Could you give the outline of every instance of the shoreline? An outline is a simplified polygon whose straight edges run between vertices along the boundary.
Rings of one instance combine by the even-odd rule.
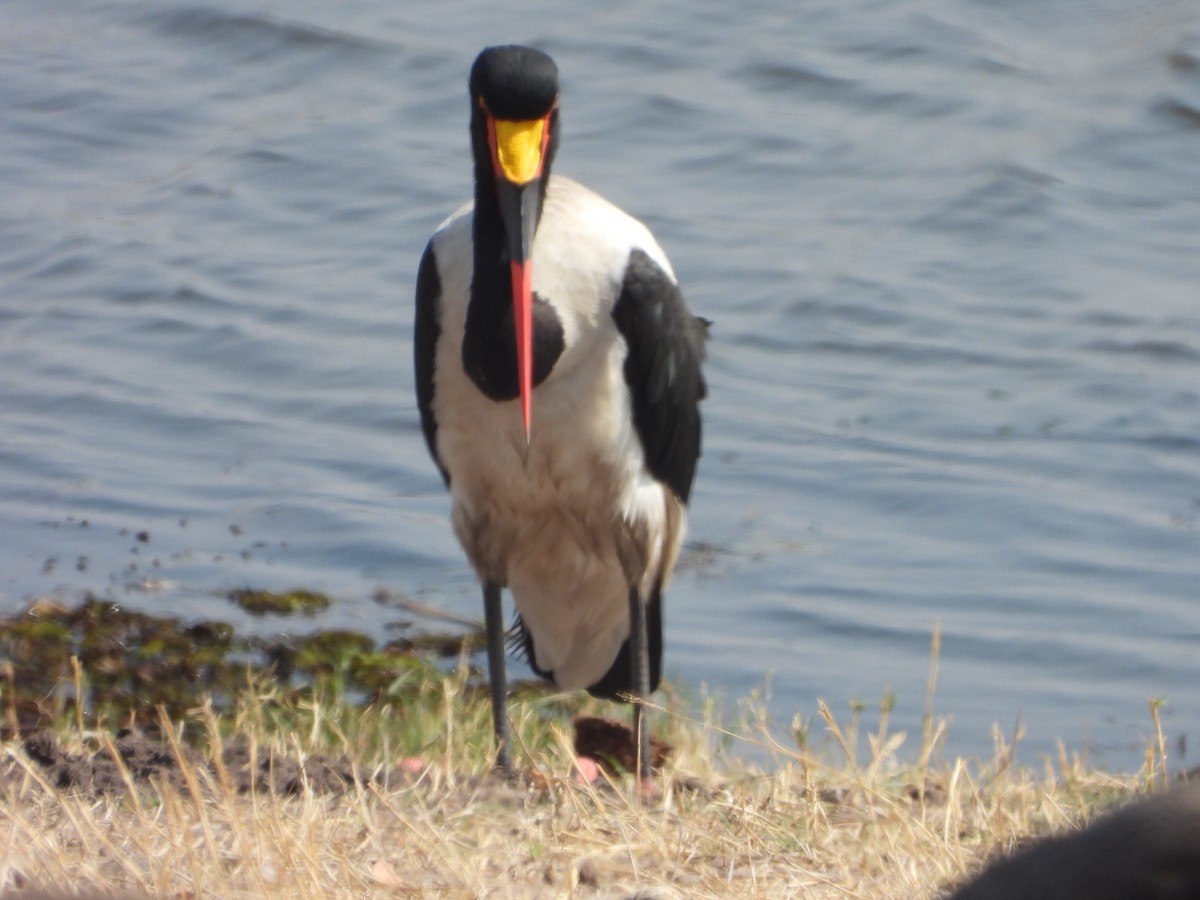
[[[77,609],[43,606],[0,624],[4,677],[0,836],[9,842],[0,891],[23,885],[57,889],[67,884],[132,895],[173,897],[344,896],[673,896],[938,897],[993,858],[1023,846],[1034,836],[1076,829],[1119,804],[1172,783],[1162,742],[1151,742],[1139,774],[1105,773],[1066,753],[1032,768],[1013,763],[1013,746],[998,736],[992,760],[943,759],[938,749],[943,726],[930,718],[913,763],[900,756],[908,737],[889,728],[886,705],[878,722],[840,721],[822,704],[826,742],[798,729],[786,744],[761,705],[749,704],[739,722],[721,722],[714,702],[668,684],[651,708],[651,728],[670,748],[647,798],[617,764],[590,784],[574,776],[578,716],[613,717],[614,705],[525,684],[513,685],[514,748],[522,776],[511,783],[492,773],[490,708],[469,635],[416,640],[383,649],[341,632],[284,649],[245,644],[231,629],[159,620],[90,599]],[[738,751],[752,745],[771,765],[750,765]],[[168,675],[187,689],[167,690]]]

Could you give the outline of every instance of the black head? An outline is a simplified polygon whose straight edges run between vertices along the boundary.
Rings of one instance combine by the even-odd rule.
[[[473,219],[474,267],[463,362],[469,373],[476,372],[471,361],[480,362],[485,355],[475,351],[481,345],[470,338],[498,335],[497,318],[511,312],[515,357],[506,350],[502,359],[515,361],[515,369],[505,365],[505,373],[515,374],[527,440],[530,434],[532,392],[534,384],[534,296],[532,290],[532,251],[557,143],[559,123],[557,67],[549,56],[528,46],[487,47],[477,58],[470,73],[472,147],[476,177],[476,201]],[[476,382],[492,396],[481,381]]]
[[[530,47],[510,45],[485,48],[477,57],[471,71],[469,83],[471,96],[477,107],[481,101],[495,118],[510,120],[527,120],[543,118],[551,112],[557,102],[559,91],[557,66],[547,54]]]

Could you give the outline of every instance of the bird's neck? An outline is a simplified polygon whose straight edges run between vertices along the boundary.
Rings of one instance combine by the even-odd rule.
[[[488,397],[497,401],[513,400],[519,396],[516,353],[516,328],[514,318],[511,274],[506,239],[491,171],[482,172],[477,164],[473,233],[473,272],[462,349],[462,365],[473,383]],[[533,383],[536,388],[549,375],[564,348],[564,334],[561,321],[551,304],[535,294],[533,305]]]
[[[513,302],[505,231],[498,200],[497,185],[488,144],[486,123],[482,115],[476,114],[471,124],[475,171],[475,188],[473,222],[473,255],[474,271],[469,310],[493,323],[506,314],[510,320]]]

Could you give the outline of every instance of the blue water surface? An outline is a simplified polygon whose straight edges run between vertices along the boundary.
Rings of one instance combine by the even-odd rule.
[[[845,3],[610,3],[573,9],[534,0],[516,11],[482,3],[183,0],[7,0],[0,17],[0,611],[14,612],[41,595],[72,602],[90,591],[154,613],[227,619],[252,630],[358,627],[382,639],[409,614],[371,599],[378,588],[460,614],[480,615],[478,589],[446,523],[448,503],[419,433],[411,374],[412,283],[427,234],[470,193],[466,69],[484,44],[532,42],[556,56],[563,80],[563,142],[557,165],[647,221],[671,257],[694,311],[712,319],[705,452],[693,501],[690,547],[667,598],[667,672],[733,700],[760,690],[781,726],[812,717],[821,697],[838,713],[895,694],[894,726],[919,736],[934,628],[941,636],[935,709],[950,720],[949,751],[988,757],[994,725],[1026,731],[1019,757],[1032,762],[1061,742],[1102,764],[1135,769],[1152,726],[1146,700],[1161,697],[1172,765],[1194,765],[1186,746],[1200,722],[1200,9],[1185,2],[997,3],[980,0],[855,0]],[[246,622],[224,594],[241,586],[320,588],[338,600],[322,619]]]

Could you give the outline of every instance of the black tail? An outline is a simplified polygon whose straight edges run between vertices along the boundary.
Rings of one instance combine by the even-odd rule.
[[[626,639],[621,646],[612,665],[602,678],[587,689],[590,694],[598,698],[619,701],[633,692],[633,681],[630,640]],[[656,585],[647,607],[647,624],[650,665],[650,692],[657,690],[661,679],[661,664],[663,644],[661,590]],[[519,647],[533,672],[547,681],[553,681],[553,673],[538,668],[532,635],[518,614],[509,633],[508,643],[510,652]]]
[[[623,700],[622,695],[633,694],[633,676],[630,639],[625,639],[611,667],[601,679],[587,689],[595,697],[612,700]],[[656,585],[648,602],[646,611],[650,670],[650,692],[657,690],[661,679],[661,666],[663,643],[661,589]]]

